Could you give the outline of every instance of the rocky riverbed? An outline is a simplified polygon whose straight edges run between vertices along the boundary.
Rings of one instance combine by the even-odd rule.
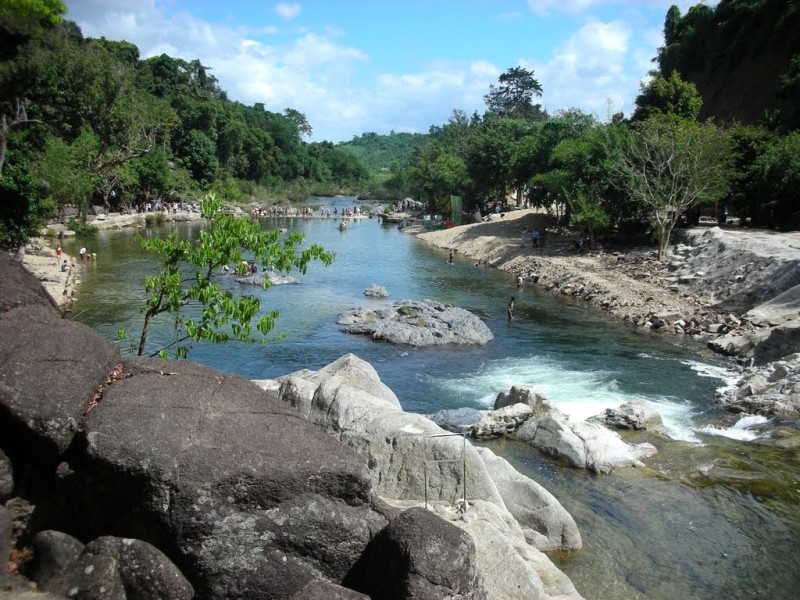
[[[654,248],[606,249],[598,244],[581,253],[573,249],[577,234],[549,227],[548,216],[533,210],[515,210],[486,222],[427,232],[417,229],[418,238],[441,249],[454,250],[456,257],[469,260],[478,268],[496,268],[507,272],[522,285],[539,285],[554,293],[576,297],[626,323],[669,334],[688,335],[706,344],[711,350],[737,358],[744,372],[738,385],[718,401],[731,410],[744,411],[735,398],[758,396],[760,400],[745,403],[758,414],[800,416],[800,340],[800,232],[782,233],[710,226],[677,231],[668,260],[658,262]],[[530,238],[522,232],[548,227],[543,247],[532,248]]]

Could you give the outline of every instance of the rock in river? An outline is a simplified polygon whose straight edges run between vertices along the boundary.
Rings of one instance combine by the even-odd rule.
[[[430,300],[415,301],[411,300],[403,300],[381,309],[373,309],[359,307],[339,315],[337,322],[349,333],[370,335],[374,340],[385,340],[395,343],[422,346],[453,344],[471,344],[484,345],[493,339],[493,334],[481,319],[464,309]]]

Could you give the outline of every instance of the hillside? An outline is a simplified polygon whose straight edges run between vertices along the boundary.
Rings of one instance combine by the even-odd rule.
[[[349,142],[337,145],[336,147],[353,155],[371,172],[391,171],[406,165],[414,152],[423,142],[428,137],[424,134],[398,133],[393,132],[387,135],[380,135],[370,132],[355,137]]]
[[[719,123],[741,122],[752,125],[761,122],[766,116],[787,130],[796,129],[800,123],[796,106],[800,91],[800,4],[795,0],[722,0],[714,7],[704,4],[693,5],[683,16],[674,5],[667,14],[665,22],[665,46],[659,50],[658,62],[661,73],[667,76],[676,69],[684,80],[695,84],[704,101],[700,117],[704,119],[712,117]]]

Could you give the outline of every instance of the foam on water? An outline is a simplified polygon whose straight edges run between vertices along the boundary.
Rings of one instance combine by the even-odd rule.
[[[552,401],[562,412],[577,420],[582,420],[600,413],[606,409],[636,400],[649,401],[662,418],[665,433],[676,439],[698,441],[693,433],[691,406],[685,400],[661,396],[633,395],[626,393],[620,389],[613,373],[608,371],[583,371],[563,368],[558,362],[539,357],[529,358],[509,358],[489,362],[481,366],[478,371],[465,378],[440,378],[435,383],[445,393],[455,395],[480,408],[491,408],[498,393],[507,390],[513,385],[526,385],[532,387]]]
[[[749,441],[758,438],[760,433],[751,429],[752,426],[764,423],[768,420],[766,417],[758,415],[747,415],[738,420],[734,425],[729,428],[719,428],[711,425],[700,428],[699,430],[707,434],[725,437],[742,441]]]
[[[741,375],[737,370],[721,365],[715,365],[692,360],[682,361],[687,366],[693,370],[698,376],[717,379],[721,380],[722,385],[716,389],[717,393],[722,394],[734,388]]]

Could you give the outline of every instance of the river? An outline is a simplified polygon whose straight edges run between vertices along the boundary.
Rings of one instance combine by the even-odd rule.
[[[791,598],[800,580],[800,520],[796,509],[800,494],[800,461],[795,451],[779,451],[743,441],[754,436],[713,405],[713,391],[732,382],[733,374],[722,361],[704,354],[691,340],[660,336],[611,322],[604,315],[534,286],[518,290],[509,274],[475,266],[457,255],[451,266],[445,253],[372,218],[354,222],[348,230],[339,231],[334,219],[264,219],[263,226],[295,229],[337,255],[331,267],[314,264],[292,284],[274,286],[265,291],[227,279],[226,286],[261,295],[263,308],[281,312],[275,332],[286,332],[286,338],[265,344],[196,344],[189,357],[222,371],[253,379],[271,378],[303,368],[318,369],[349,351],[370,362],[408,411],[427,413],[464,406],[490,408],[497,393],[517,384],[533,386],[569,414],[582,419],[636,398],[649,400],[664,419],[659,431],[636,435],[631,441],[649,441],[660,449],[643,470],[631,468],[600,476],[559,466],[516,441],[498,441],[485,444],[552,492],[573,515],[583,535],[584,550],[552,556],[587,599],[644,599]],[[64,250],[76,256],[80,244],[97,253],[98,261],[86,264],[74,317],[112,340],[125,329],[131,341],[121,341],[123,353],[130,353],[141,327],[144,275],[154,272],[155,264],[140,248],[137,235],[196,235],[202,225],[182,223],[147,229],[102,232],[97,238],[66,241]],[[496,336],[486,347],[416,349],[396,346],[342,333],[335,323],[338,312],[362,304],[373,305],[406,298],[429,298],[468,309],[482,317]],[[387,300],[369,299],[362,293],[372,283],[384,286],[392,296]],[[702,474],[712,463],[736,475],[723,481]],[[168,340],[171,328],[165,322],[150,337],[154,344]],[[511,294],[516,297],[515,320],[507,321],[504,308]],[[311,200],[340,208],[354,202],[350,198]]]

